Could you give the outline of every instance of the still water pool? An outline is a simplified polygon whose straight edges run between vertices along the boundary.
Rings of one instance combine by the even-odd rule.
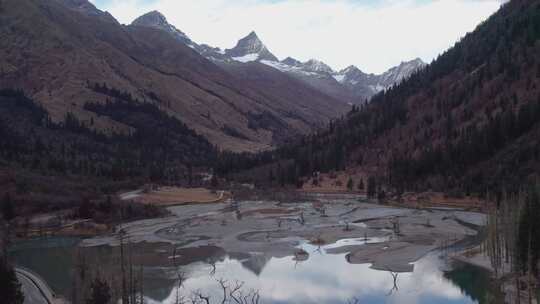
[[[434,252],[414,263],[414,271],[409,273],[396,273],[371,269],[369,264],[351,264],[346,261],[346,254],[330,254],[325,250],[343,245],[358,244],[360,240],[342,240],[337,244],[318,247],[305,243],[298,246],[310,254],[299,259],[292,257],[273,258],[262,255],[230,255],[224,254],[215,259],[215,267],[205,262],[197,261],[179,267],[186,278],[178,294],[189,296],[196,291],[203,292],[215,300],[220,299],[222,290],[217,280],[224,279],[232,286],[236,282],[243,282],[243,291],[258,290],[262,303],[272,304],[283,303],[301,304],[306,303],[346,303],[355,297],[361,304],[395,303],[404,304],[438,304],[493,303],[491,299],[489,274],[483,270],[469,265],[448,265]],[[69,298],[69,291],[74,268],[76,251],[77,239],[55,238],[18,243],[13,249],[11,255],[17,264],[31,269],[46,279],[53,289]],[[145,294],[148,304],[175,303],[177,283],[175,279],[176,270],[170,264],[160,265],[155,260],[144,267]],[[105,246],[83,250],[92,250],[95,265],[104,265],[110,263],[115,249]],[[160,249],[150,246],[144,250],[159,252]]]

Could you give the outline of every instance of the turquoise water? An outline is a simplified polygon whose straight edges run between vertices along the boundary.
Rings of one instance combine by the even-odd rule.
[[[292,257],[274,258],[261,255],[232,257],[222,254],[215,256],[215,269],[207,263],[197,262],[179,267],[187,278],[179,291],[181,295],[190,296],[194,291],[199,290],[211,296],[214,301],[220,299],[222,289],[216,280],[225,278],[231,286],[237,281],[244,283],[242,291],[257,290],[261,297],[261,303],[276,304],[281,303],[345,303],[355,297],[363,304],[393,303],[406,304],[445,304],[486,303],[489,289],[489,274],[479,268],[463,265],[446,272],[441,270],[449,267],[434,252],[414,263],[414,271],[410,273],[393,273],[371,269],[369,264],[350,264],[346,261],[345,254],[328,254],[324,249],[334,247],[336,244],[321,248],[306,244],[300,246],[310,254],[305,261],[297,261]],[[37,240],[17,244],[11,254],[16,262],[36,272],[46,279],[53,289],[61,294],[68,296],[74,267],[78,251],[74,249],[78,239],[55,238],[57,239]],[[144,267],[145,292],[148,304],[161,303],[174,303],[176,298],[175,269],[169,264],[159,265],[157,258]],[[93,257],[89,262],[97,267],[107,265],[114,265],[116,254],[112,248],[106,247],[83,249]],[[164,250],[156,247],[148,246],[141,250],[147,250],[144,261]],[[343,239],[340,243],[352,243]]]

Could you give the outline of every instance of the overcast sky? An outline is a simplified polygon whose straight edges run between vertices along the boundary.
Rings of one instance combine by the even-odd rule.
[[[166,16],[169,22],[187,34],[196,42],[224,48],[232,48],[238,40],[254,30],[269,49],[280,59],[290,56],[302,61],[314,58],[321,60],[338,70],[353,64],[365,72],[380,73],[401,62],[419,57],[428,63],[501,7],[502,0],[91,0],[99,9],[108,11],[122,23],[128,24],[137,17],[151,10],[158,10]]]

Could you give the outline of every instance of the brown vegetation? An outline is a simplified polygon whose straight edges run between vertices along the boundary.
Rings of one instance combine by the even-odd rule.
[[[224,191],[215,191],[204,188],[191,188],[169,187],[160,187],[156,190],[144,191],[131,200],[136,202],[158,206],[167,206],[187,204],[200,204],[217,203],[227,199],[232,195],[228,192]]]
[[[6,0],[2,2],[2,14],[0,18],[0,88],[21,88],[32,98],[41,103],[50,113],[54,121],[61,121],[67,112],[71,112],[82,121],[93,122],[93,127],[99,130],[122,132],[130,132],[130,126],[105,116],[98,115],[84,109],[85,102],[105,102],[106,96],[90,89],[88,83],[103,83],[131,94],[135,99],[155,104],[168,113],[178,118],[222,148],[237,151],[255,151],[268,149],[292,135],[304,134],[347,110],[348,106],[284,74],[256,63],[253,71],[270,81],[255,81],[246,76],[244,71],[226,71],[207,60],[167,33],[149,28],[121,25],[109,15],[97,10],[87,3],[90,10],[95,10],[95,14],[73,9],[61,1]],[[254,126],[252,122],[263,116],[268,118]],[[274,83],[281,88],[276,91]]]

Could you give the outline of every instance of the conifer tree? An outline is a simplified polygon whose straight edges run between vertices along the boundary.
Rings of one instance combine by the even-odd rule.
[[[14,269],[5,261],[0,261],[0,291],[1,299],[2,303],[11,304],[24,304],[24,295],[21,288],[21,285],[16,276]]]
[[[352,191],[354,186],[354,182],[353,182],[352,178],[349,178],[347,184],[347,189],[350,191]]]
[[[92,283],[90,295],[85,304],[106,304],[110,303],[111,299],[111,291],[109,286],[107,282],[98,277],[96,277]]]
[[[2,210],[3,218],[8,222],[12,220],[15,216],[15,212],[13,204],[11,197],[9,193],[6,193],[3,199],[2,204]]]

